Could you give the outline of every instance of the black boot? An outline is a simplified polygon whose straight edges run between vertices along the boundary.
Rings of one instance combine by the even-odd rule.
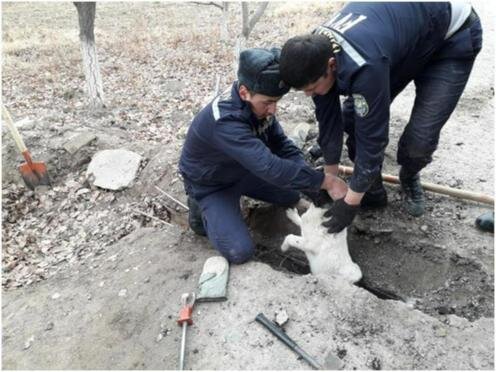
[[[360,204],[363,209],[373,209],[386,207],[388,201],[387,194],[386,190],[383,185],[382,178],[379,176],[375,182],[372,185],[367,192],[365,192]]]
[[[487,231],[494,232],[494,212],[486,212],[477,218],[475,223],[478,228],[484,231]]]
[[[200,206],[198,204],[194,199],[188,196],[187,202],[189,210],[188,220],[190,228],[198,235],[203,236],[207,236],[203,223]]]
[[[404,199],[405,207],[408,213],[413,216],[417,217],[423,215],[425,210],[425,199],[424,192],[421,185],[419,173],[413,175],[409,174],[402,168],[401,168],[399,176],[401,187],[404,194]]]

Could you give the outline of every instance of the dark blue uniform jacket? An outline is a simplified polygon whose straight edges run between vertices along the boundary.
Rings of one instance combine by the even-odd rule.
[[[354,1],[344,7],[336,16],[313,32],[328,35],[333,45],[337,64],[336,83],[326,96],[313,96],[316,107],[316,115],[319,122],[319,142],[327,164],[339,164],[342,147],[343,135],[343,125],[339,95],[353,96],[355,108],[354,112],[356,149],[355,170],[350,182],[351,189],[357,192],[364,192],[379,174],[388,140],[389,107],[394,96],[412,80],[419,71],[431,61],[446,58],[461,58],[473,56],[473,47],[471,43],[470,28],[453,34],[448,40],[444,39],[450,23],[451,12],[450,3],[418,2],[359,3]]]
[[[324,175],[306,165],[300,151],[291,140],[286,137],[278,121],[273,117],[269,120],[258,120],[246,102],[240,99],[236,81],[229,92],[217,97],[199,112],[189,128],[180,159],[179,168],[183,176],[187,193],[198,200],[209,194],[234,185],[250,173],[269,183],[280,187],[301,190],[318,190],[323,181]]]

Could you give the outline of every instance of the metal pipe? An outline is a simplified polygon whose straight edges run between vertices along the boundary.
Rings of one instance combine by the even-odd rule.
[[[182,335],[180,352],[179,365],[179,370],[184,370],[184,360],[185,352],[186,338],[187,322],[184,322],[182,325]]]
[[[323,369],[323,368],[315,359],[300,348],[281,328],[265,317],[264,313],[260,313],[256,316],[255,320],[264,326],[273,334],[287,346],[296,353],[300,356],[306,361],[314,368],[318,370]]]

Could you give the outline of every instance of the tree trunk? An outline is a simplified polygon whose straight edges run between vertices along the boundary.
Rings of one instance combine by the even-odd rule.
[[[228,2],[222,2],[222,19],[220,23],[221,25],[220,38],[222,42],[226,42],[228,39]]]
[[[234,71],[234,76],[237,76],[237,72],[239,63],[239,56],[241,52],[245,49],[246,40],[244,36],[242,34],[237,37],[234,48],[234,61],[233,65]]]
[[[268,2],[262,2],[258,3],[258,7],[250,20],[249,15],[249,8],[247,2],[242,2],[242,32],[237,38],[234,49],[234,57],[235,63],[233,64],[235,77],[237,74],[239,55],[245,48],[245,45],[252,30],[263,14],[268,5]]]
[[[78,15],[80,31],[79,35],[81,44],[80,44],[82,55],[84,72],[86,80],[89,100],[91,108],[96,109],[105,107],[102,81],[98,61],[94,35],[94,24],[96,9],[96,2],[74,2],[78,12]]]
[[[263,14],[268,5],[268,2],[262,2],[258,4],[258,7],[251,19],[249,19],[249,11],[247,2],[242,2],[242,15],[243,19],[242,34],[246,40],[249,36],[255,25],[259,20]]]

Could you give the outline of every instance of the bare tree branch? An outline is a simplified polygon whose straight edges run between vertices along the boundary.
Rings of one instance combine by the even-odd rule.
[[[224,10],[224,6],[225,2],[224,2],[221,4],[220,4],[213,2],[200,2],[192,1],[191,3],[199,5],[211,5],[219,8],[223,10]]]

